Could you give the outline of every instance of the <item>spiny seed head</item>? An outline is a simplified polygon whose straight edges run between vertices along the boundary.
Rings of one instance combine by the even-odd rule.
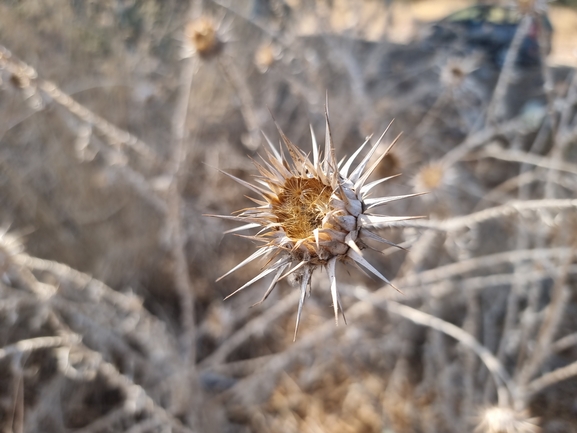
[[[480,62],[480,58],[475,55],[465,57],[454,57],[450,58],[441,66],[440,77],[441,83],[447,88],[455,90],[461,89],[464,84],[467,77],[479,67]]]
[[[219,38],[215,24],[210,18],[205,17],[201,17],[192,21],[186,26],[185,35],[196,51],[201,58],[206,59],[213,57],[219,53],[222,47],[222,43]]]
[[[475,431],[477,433],[537,433],[541,431],[538,425],[538,418],[531,418],[527,411],[517,411],[508,407],[491,407],[484,410],[480,417],[480,421]]]
[[[433,162],[429,164],[422,167],[418,172],[416,176],[414,181],[416,189],[428,191],[433,191],[439,189],[443,183],[447,170],[442,164]]]
[[[255,54],[254,60],[257,67],[261,73],[265,73],[273,64],[277,60],[281,57],[281,53],[279,49],[274,45],[270,43],[265,43],[259,47]]]
[[[371,209],[418,194],[386,197],[369,198],[369,193],[376,185],[390,179],[386,178],[366,184],[371,173],[376,169],[396,140],[376,159],[372,160],[383,141],[384,133],[353,170],[353,164],[364,147],[369,143],[369,139],[347,160],[337,165],[328,119],[326,114],[327,129],[323,155],[313,135],[313,155],[312,161],[279,130],[283,144],[290,157],[286,157],[282,147],[278,149],[267,139],[271,152],[267,152],[267,159],[255,163],[260,174],[253,185],[229,174],[232,178],[262,197],[254,200],[258,206],[242,210],[232,216],[212,216],[247,223],[234,231],[257,228],[261,231],[250,238],[263,244],[257,251],[226,274],[222,278],[250,262],[260,258],[266,263],[264,271],[233,293],[234,294],[271,273],[273,278],[261,301],[265,300],[279,280],[289,276],[300,286],[301,294],[297,316],[295,339],[306,293],[310,290],[312,273],[319,267],[325,268],[330,281],[335,319],[338,325],[338,313],[341,308],[336,279],[335,267],[337,261],[362,267],[385,282],[391,283],[363,257],[362,250],[368,247],[366,240],[395,245],[370,230],[375,228],[386,227],[413,217],[399,217],[374,214]]]

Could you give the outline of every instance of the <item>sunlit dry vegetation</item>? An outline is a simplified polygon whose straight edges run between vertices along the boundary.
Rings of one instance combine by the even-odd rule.
[[[426,43],[424,30],[411,40],[394,33],[405,17],[390,13],[407,5],[400,1],[222,0],[181,2],[153,0],[1,0],[0,5],[0,428],[2,432],[269,432],[519,433],[577,431],[577,76],[573,68],[545,61],[548,49],[542,48],[538,64],[524,66],[515,60],[532,21],[548,11],[546,2],[520,2],[524,14],[510,49],[497,66],[482,52]],[[216,280],[255,252],[255,242],[228,232],[236,224],[204,215],[225,215],[254,206],[256,195],[220,171],[254,184],[255,164],[280,138],[275,121],[293,143],[312,157],[311,132],[324,144],[326,97],[337,161],[353,154],[368,136],[372,145],[394,118],[383,144],[403,135],[367,181],[402,174],[375,187],[374,197],[429,193],[385,205],[380,213],[390,216],[421,215],[425,218],[388,224],[375,233],[400,246],[362,253],[400,292],[353,267],[337,267],[338,294],[348,324],[335,325],[330,280],[318,269],[301,316],[298,338],[292,341],[301,291],[284,278],[265,301],[255,306],[268,289],[273,274],[223,301],[268,265],[255,260],[225,278]],[[300,179],[292,184],[308,186],[307,202],[326,206],[331,199],[320,182]],[[289,201],[279,189],[273,224]],[[316,213],[294,231],[308,233],[320,218]]]

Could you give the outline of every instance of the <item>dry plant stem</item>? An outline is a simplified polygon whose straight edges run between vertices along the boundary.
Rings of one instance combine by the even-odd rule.
[[[129,133],[117,127],[91,111],[84,106],[78,103],[72,98],[56,86],[56,84],[40,79],[33,68],[20,60],[15,58],[4,46],[0,45],[0,68],[4,68],[14,75],[19,76],[25,73],[36,85],[42,91],[56,102],[85,122],[92,125],[104,135],[108,139],[110,144],[117,145],[125,145],[132,148],[139,154],[146,158],[150,162],[156,163],[159,159],[155,151],[149,146],[141,140]]]
[[[433,381],[434,388],[439,390],[441,405],[440,411],[446,420],[452,420],[456,418],[455,408],[451,397],[453,393],[447,383],[446,377],[450,374],[448,370],[449,363],[445,334],[431,327],[430,332],[430,342],[432,349],[430,360],[434,372]],[[431,299],[430,304],[431,315],[439,314],[440,304],[439,299]]]
[[[545,374],[529,383],[527,387],[524,389],[525,393],[524,397],[526,401],[530,401],[532,397],[540,392],[544,389],[552,385],[575,376],[577,376],[577,362],[574,362],[566,366]]]
[[[23,391],[24,383],[23,372],[19,365],[18,365],[16,369],[15,376],[14,380],[17,382],[15,392],[16,394],[13,399],[14,401],[14,408],[12,413],[11,422],[11,431],[14,433],[24,433],[24,389]]]
[[[178,431],[179,430],[188,433],[193,433],[193,431],[185,426],[176,418],[171,415],[163,408],[155,403],[154,401],[141,386],[137,385],[128,378],[120,373],[113,364],[100,360],[99,372],[109,380],[111,384],[121,387],[127,394],[129,399],[143,400],[142,406],[153,413],[159,418],[170,425]],[[100,354],[92,352],[92,355],[100,357]],[[134,411],[130,406],[125,410]]]
[[[577,199],[544,199],[541,200],[513,201],[507,204],[497,206],[467,215],[452,218],[442,221],[413,221],[393,222],[389,223],[389,227],[405,227],[426,228],[443,231],[452,231],[470,227],[477,225],[489,220],[508,216],[515,213],[521,213],[527,211],[535,211],[547,209],[568,209],[577,207]]]
[[[173,277],[176,290],[179,298],[181,333],[179,340],[183,359],[186,366],[194,372],[196,359],[196,337],[194,303],[194,289],[190,279],[185,249],[187,241],[186,231],[183,227],[182,210],[184,205],[181,195],[181,179],[187,156],[186,142],[187,136],[186,124],[188,116],[190,96],[194,74],[198,64],[197,56],[191,56],[184,59],[180,73],[179,84],[179,89],[173,116],[172,128],[171,159],[167,170],[170,182],[167,194],[168,213],[166,222],[170,233],[170,248],[174,263],[173,270]],[[195,2],[191,1],[189,5],[189,15],[193,13]]]
[[[513,39],[507,53],[490,103],[487,110],[487,119],[486,124],[492,124],[497,122],[502,115],[503,107],[507,90],[515,68],[515,63],[518,56],[521,45],[529,30],[532,21],[531,16],[527,14],[522,19],[518,26]]]
[[[251,320],[239,330],[227,338],[219,348],[201,362],[199,366],[201,368],[211,367],[225,362],[227,356],[254,334],[264,332],[272,321],[276,320],[288,312],[293,310],[294,306],[298,303],[299,297],[299,293],[294,290],[291,294],[264,311],[261,315]]]
[[[76,347],[84,353],[85,359],[89,359],[95,364],[98,371],[110,384],[121,388],[126,396],[123,406],[125,413],[135,413],[143,410],[147,410],[176,430],[188,433],[193,433],[193,431],[181,423],[181,421],[174,417],[152,399],[143,387],[137,384],[130,378],[120,372],[113,364],[108,362],[103,359],[102,354],[91,349],[79,342]],[[76,334],[72,333],[66,324],[61,321],[55,313],[50,313],[50,320],[63,336],[69,335],[72,339]]]
[[[481,277],[472,277],[463,279],[456,284],[455,288],[451,288],[444,292],[439,290],[439,294],[447,295],[457,290],[466,291],[478,291],[490,287],[495,287],[503,285],[513,285],[517,279],[520,284],[529,284],[533,282],[537,282],[549,278],[557,278],[562,276],[560,270],[554,272],[542,271],[537,270],[517,275],[513,273],[497,274]],[[569,268],[568,273],[573,276],[577,274],[577,264]],[[407,295],[411,295],[410,291]]]
[[[474,414],[478,401],[476,401],[476,394],[477,385],[475,381],[477,376],[478,364],[478,360],[473,351],[467,351],[464,356],[464,373],[465,394],[463,400],[462,421],[466,423],[466,419]],[[479,329],[482,318],[482,314],[480,306],[480,302],[478,293],[474,291],[467,291],[464,295],[467,299],[467,312],[462,329],[478,341]],[[461,431],[466,431],[466,425],[463,425]]]
[[[563,337],[552,344],[552,351],[556,352],[560,352],[568,349],[572,347],[573,346],[577,345],[577,332],[576,332]]]
[[[509,179],[494,188],[485,195],[473,211],[483,207],[486,203],[497,204],[503,204],[508,202],[511,200],[511,196],[510,192],[519,188],[528,187],[530,184],[542,181],[542,176],[534,170],[532,171],[527,171]]]
[[[547,169],[558,172],[562,172],[577,175],[577,165],[575,164],[567,163],[558,158],[554,159],[550,157],[541,157],[533,154],[515,150],[494,150],[485,150],[479,155],[482,157],[488,157],[506,161],[521,163]]]
[[[405,278],[417,273],[422,269],[423,263],[426,259],[430,257],[430,251],[435,241],[438,240],[440,233],[432,230],[430,231],[426,231],[411,248],[411,252],[410,257],[405,260],[398,274],[403,276]],[[386,251],[395,250],[397,249],[390,248]]]
[[[417,287],[421,285],[425,285],[447,280],[454,277],[481,270],[485,268],[492,268],[503,264],[514,263],[525,260],[536,261],[540,261],[554,257],[564,258],[571,253],[570,247],[559,247],[557,248],[550,248],[519,250],[503,252],[474,258],[442,266],[416,274],[405,276],[397,280],[398,284],[402,287],[410,286]]]
[[[251,376],[239,382],[227,392],[227,395],[235,395],[245,400],[251,400],[251,395],[247,395],[246,390],[266,378],[271,380],[281,371],[285,370],[295,358],[312,347],[320,341],[326,341],[328,337],[338,330],[333,323],[327,322],[311,333],[302,337],[294,343],[292,347],[278,354],[271,356],[266,364]],[[352,288],[347,292],[361,294],[357,297],[362,297],[363,302],[357,302],[346,310],[346,317],[352,322],[371,312],[373,308],[381,303],[390,302],[391,291],[388,285],[368,295],[365,288]],[[550,253],[563,255],[569,252],[568,247],[551,250],[547,249],[538,251],[530,250],[521,252],[501,253],[483,259],[489,267],[495,263],[504,262],[513,254],[518,259],[523,259],[527,256],[538,258],[543,254]],[[490,351],[482,346],[468,334],[455,326],[457,335],[464,336],[464,341],[471,344],[482,353],[486,359],[481,358],[483,362],[487,361],[493,370],[489,369],[493,376],[497,375],[497,383],[503,383],[497,372],[502,372],[499,362]],[[441,279],[445,273],[445,268],[455,268],[456,275],[460,264],[453,264],[448,266],[428,271],[409,277],[410,280],[414,279],[419,289],[421,283],[418,279],[423,277],[433,279]],[[479,264],[479,259],[471,259],[471,264],[473,268]],[[479,289],[488,286],[485,280],[479,283]],[[507,274],[508,280],[505,284],[511,284],[513,276]],[[404,288],[402,279],[393,283]],[[508,379],[505,383],[511,384],[506,371],[503,376]],[[497,281],[496,285],[502,285],[504,281]],[[411,297],[409,293],[402,298]],[[501,386],[500,390],[504,392],[505,388]],[[500,398],[508,398],[506,394]],[[428,321],[429,315],[425,315]],[[575,371],[577,375],[577,365]]]
[[[225,55],[218,56],[218,64],[237,94],[240,101],[240,110],[249,134],[250,142],[247,146],[248,150],[253,151],[259,147],[261,141],[260,136],[260,129],[258,123],[255,107],[252,96],[248,90],[248,86],[237,69],[231,58]]]
[[[108,430],[113,432],[113,426],[121,420],[128,415],[124,407],[120,407],[110,411],[103,416],[97,419],[93,422],[86,426],[80,429],[74,430],[74,433],[96,433]]]
[[[81,339],[77,334],[69,334],[64,336],[52,336],[32,338],[32,339],[21,340],[16,343],[0,348],[0,360],[13,355],[18,355],[31,352],[42,349],[52,348],[79,343]]]
[[[91,296],[97,299],[103,298],[113,304],[127,311],[138,311],[140,315],[146,312],[142,306],[141,301],[136,297],[131,297],[116,291],[106,285],[100,281],[88,275],[73,269],[66,265],[52,261],[29,256],[25,254],[21,253],[12,258],[14,262],[25,268],[29,268],[33,270],[48,271],[64,279],[73,281],[76,286],[85,289],[89,287]]]
[[[13,74],[20,74],[24,71],[33,78],[38,87],[63,107],[70,113],[98,130],[108,139],[105,153],[109,157],[110,145],[113,145],[113,151],[119,153],[124,160],[122,149],[118,149],[118,145],[123,144],[130,146],[150,162],[157,163],[159,159],[158,155],[147,145],[129,133],[118,128],[93,113],[85,107],[78,103],[52,83],[45,82],[37,78],[34,69],[18,60],[13,60],[10,52],[0,45],[0,69],[5,68]],[[126,165],[122,165],[118,173],[133,187],[136,192],[162,214],[166,213],[166,204],[155,195],[146,179],[138,172]],[[41,213],[43,218],[47,218],[53,212]],[[30,195],[22,195],[23,198]]]
[[[464,158],[471,151],[485,144],[497,136],[502,135],[507,136],[512,134],[516,134],[521,130],[527,129],[526,127],[521,119],[516,118],[509,121],[498,124],[498,125],[486,127],[481,130],[470,135],[461,143],[446,153],[444,157],[439,160],[440,163],[445,164],[449,166]]]
[[[462,329],[450,323],[426,313],[420,311],[413,308],[393,301],[379,302],[374,302],[374,296],[368,294],[366,289],[357,286],[354,295],[359,299],[376,307],[382,308],[392,313],[397,314],[418,324],[432,328],[454,338],[465,346],[474,351],[483,362],[492,375],[498,390],[498,398],[499,404],[505,405],[511,402],[510,398],[515,396],[515,387],[507,372],[499,360],[486,348],[476,340],[473,336]]]
[[[349,79],[350,86],[352,93],[352,98],[350,101],[352,111],[357,111],[358,107],[362,109],[370,106],[367,100],[367,96],[365,91],[364,74],[359,64],[352,57],[350,51],[343,48],[341,43],[337,44],[329,38],[323,38],[328,46],[330,55],[334,53],[333,58],[334,64],[338,65],[341,64]],[[327,35],[332,33],[330,26],[330,11],[322,4],[318,2],[314,4],[316,15],[319,19],[319,26],[322,33]]]
[[[423,135],[427,133],[434,121],[442,116],[442,111],[450,97],[450,93],[445,89],[437,98],[431,107],[427,111],[421,120],[417,125],[413,131],[408,137],[414,136],[416,140],[422,139]]]
[[[124,432],[127,433],[137,433],[150,432],[155,431],[155,429],[163,424],[163,421],[156,418],[152,418],[141,422],[134,425],[129,429]]]
[[[555,284],[552,290],[551,300],[545,311],[545,316],[538,334],[535,347],[529,358],[525,363],[519,375],[517,381],[520,386],[525,386],[538,370],[551,353],[551,346],[556,332],[564,315],[564,310],[571,295],[567,279],[570,266],[574,258],[575,250],[574,245],[573,253],[567,257],[562,267],[561,273],[559,277],[555,279]]]
[[[149,146],[133,135],[128,132],[121,129],[97,115],[76,101],[61,90],[54,83],[38,80],[38,87],[54,100],[80,119],[93,126],[103,134],[111,144],[115,146],[124,145],[133,148],[136,152],[144,157],[151,163],[157,163],[160,158]]]
[[[512,332],[514,332],[516,327],[519,313],[519,302],[520,294],[526,289],[526,285],[531,283],[524,278],[530,271],[529,266],[527,261],[520,261],[514,264],[514,269],[512,275],[513,279],[510,285],[506,303],[506,310],[503,327],[496,355],[501,362],[505,362],[506,349],[511,337]],[[529,240],[521,224],[516,225],[516,250],[528,248],[529,244]],[[492,390],[492,383],[487,383],[485,387],[485,395],[484,400],[489,402],[489,397]]]
[[[45,224],[51,228],[59,227],[60,223],[59,219],[56,213],[41,195],[33,188],[29,185],[24,176],[18,170],[14,170],[12,165],[5,159],[0,157],[0,169],[2,173],[10,182],[10,188],[7,188],[5,193],[13,197],[15,202],[19,201],[23,203],[22,209],[29,213],[30,217],[37,218],[43,224]]]
[[[570,142],[562,140],[562,135],[569,127],[570,118],[573,106],[573,104],[568,104],[566,103],[562,112],[559,124],[559,128],[555,131],[554,140],[554,145],[550,152],[549,157],[553,165],[557,166],[563,164],[564,154]],[[560,174],[559,172],[550,170],[546,172],[545,195],[546,198],[553,198],[557,189],[557,185]],[[577,96],[577,74],[573,73],[573,77],[570,85],[566,99],[568,101],[574,101]]]
[[[546,60],[547,56],[546,47],[551,44],[547,40],[547,33],[549,33],[542,28],[538,32],[538,43],[540,59],[541,74],[543,78],[543,89],[547,99],[547,110],[549,119],[553,121],[555,114],[555,110],[554,103],[555,105],[554,82],[552,72],[552,68],[550,68]],[[539,23],[543,23],[542,14],[538,12],[536,13]],[[546,1],[542,3],[546,5]]]

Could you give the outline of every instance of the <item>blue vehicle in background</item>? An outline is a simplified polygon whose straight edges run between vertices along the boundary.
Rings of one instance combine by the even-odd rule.
[[[430,33],[426,39],[427,44],[433,44],[435,48],[449,48],[464,51],[464,54],[479,51],[486,55],[491,62],[499,68],[503,65],[505,57],[521,21],[522,16],[517,9],[508,7],[484,5],[478,5],[454,13],[432,25]],[[528,33],[522,42],[516,62],[518,66],[526,67],[539,65],[541,60],[540,43],[544,43],[543,52],[549,54],[551,47],[551,40],[553,29],[549,20],[546,15],[532,16]]]

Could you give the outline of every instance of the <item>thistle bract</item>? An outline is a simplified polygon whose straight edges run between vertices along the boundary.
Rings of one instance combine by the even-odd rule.
[[[369,162],[381,146],[387,129],[355,167],[354,163],[370,141],[370,136],[350,158],[337,163],[327,113],[324,152],[319,149],[311,127],[312,143],[312,159],[289,140],[279,128],[282,144],[278,150],[267,138],[270,149],[260,163],[254,162],[260,174],[252,184],[228,174],[233,179],[258,194],[260,198],[252,198],[257,206],[241,210],[234,215],[217,217],[247,223],[229,232],[235,232],[252,229],[260,229],[256,235],[248,237],[262,244],[257,251],[220,278],[223,278],[254,260],[261,259],[265,265],[261,273],[231,294],[235,294],[264,277],[272,274],[272,280],[261,301],[266,299],[280,280],[290,275],[298,284],[301,292],[296,320],[295,337],[297,333],[306,294],[310,295],[311,279],[314,270],[320,267],[325,269],[329,279],[336,324],[341,309],[335,271],[337,260],[368,271],[390,285],[389,280],[384,276],[363,257],[362,250],[369,246],[364,241],[369,240],[397,246],[370,230],[414,218],[374,214],[372,210],[377,207],[419,194],[370,198],[370,192],[375,186],[397,176],[391,176],[367,183],[368,178],[395,143],[396,138],[377,159]]]

